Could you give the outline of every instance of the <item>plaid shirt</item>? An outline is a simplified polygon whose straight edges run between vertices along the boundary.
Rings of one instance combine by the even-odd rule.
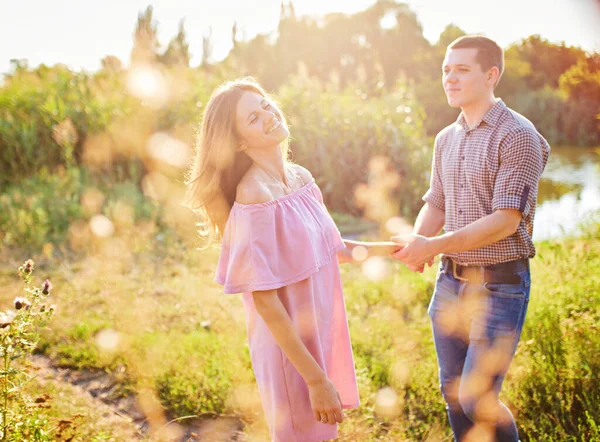
[[[533,225],[538,189],[538,183],[549,156],[550,147],[528,119],[506,107],[500,98],[475,128],[469,129],[461,112],[456,122],[442,130],[436,137],[429,190],[422,199],[445,212],[445,232],[456,231],[499,209],[517,209],[524,215],[516,232],[505,239],[475,250],[444,255],[461,265],[484,266],[535,256],[535,248],[532,241]]]

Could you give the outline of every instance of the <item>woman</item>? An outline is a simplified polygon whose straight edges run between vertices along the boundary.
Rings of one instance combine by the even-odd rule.
[[[307,170],[288,161],[288,129],[284,116],[261,87],[250,78],[225,84],[214,92],[205,110],[195,157],[187,179],[189,205],[204,212],[211,234],[222,236],[222,247],[215,280],[224,286],[225,293],[243,293],[251,359],[272,440],[280,442],[312,442],[332,439],[337,436],[337,424],[344,420],[343,410],[359,406],[359,400],[338,263],[352,261],[352,248],[361,245],[372,254],[388,255],[400,248],[392,243],[361,243],[343,240],[325,208],[319,188]]]

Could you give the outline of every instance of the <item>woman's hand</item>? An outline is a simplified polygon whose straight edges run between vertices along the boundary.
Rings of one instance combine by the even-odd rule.
[[[308,384],[311,406],[317,420],[324,423],[334,424],[343,420],[343,412],[340,398],[334,386],[304,344],[289,315],[279,297],[276,290],[253,291],[253,299],[255,307],[258,313],[264,320],[280,348]]]
[[[342,422],[344,418],[341,401],[339,395],[332,382],[326,378],[324,380],[308,383],[310,401],[312,409],[317,420],[323,423],[328,423],[333,425]]]

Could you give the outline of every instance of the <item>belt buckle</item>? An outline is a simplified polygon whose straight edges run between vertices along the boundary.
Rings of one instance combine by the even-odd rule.
[[[453,277],[458,280],[463,281],[468,281],[468,279],[466,278],[459,277],[456,271],[456,263],[452,260],[450,260],[453,274]]]

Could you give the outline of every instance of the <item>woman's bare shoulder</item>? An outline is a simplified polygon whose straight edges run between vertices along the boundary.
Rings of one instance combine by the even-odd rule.
[[[243,178],[238,185],[236,191],[236,202],[246,205],[262,203],[267,202],[273,199],[272,195],[267,186],[253,176]]]
[[[307,184],[313,181],[314,179],[311,173],[305,168],[297,164],[290,164],[290,168],[298,174],[302,180],[303,184]]]

